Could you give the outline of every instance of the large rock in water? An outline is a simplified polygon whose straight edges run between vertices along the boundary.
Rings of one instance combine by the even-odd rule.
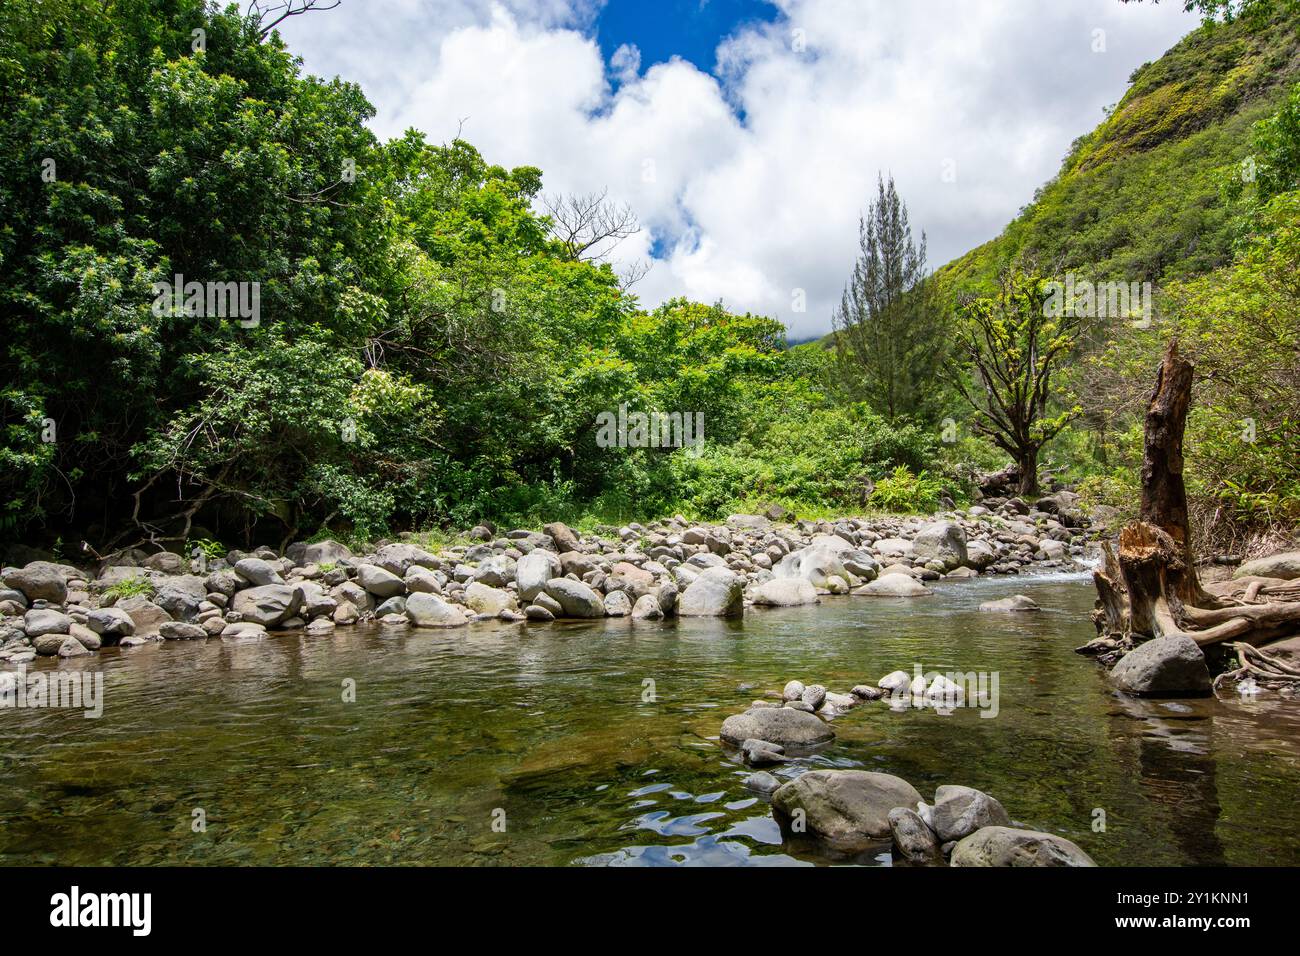
[[[743,613],[743,580],[733,571],[723,566],[704,570],[682,593],[678,601],[678,616],[733,616]]]
[[[114,606],[129,615],[133,624],[133,637],[144,637],[157,636],[160,625],[172,619],[165,610],[140,594],[125,599],[119,600]]]
[[[1040,607],[1031,599],[1024,595],[1014,595],[1003,599],[984,602],[978,607],[981,612],[1032,612],[1039,611]]]
[[[477,614],[498,615],[503,611],[516,609],[515,597],[507,590],[490,586],[474,580],[467,587],[464,594],[464,604]]]
[[[835,733],[829,726],[814,715],[805,711],[781,707],[763,707],[728,717],[723,723],[720,734],[723,740],[737,747],[749,739],[763,740],[788,748],[811,748],[834,739]]]
[[[298,588],[273,584],[248,589],[238,592],[232,600],[232,609],[240,614],[243,621],[255,623],[267,628],[275,626],[295,615],[302,601],[302,592]]]
[[[1253,576],[1291,580],[1300,578],[1300,550],[1257,559],[1241,565],[1234,573],[1233,578]]]
[[[888,573],[853,591],[853,595],[875,597],[923,597],[934,593],[908,574],[898,573]]]
[[[853,546],[836,536],[820,536],[808,547],[791,552],[779,561],[773,571],[778,579],[792,578],[805,580],[816,588],[844,592],[852,585],[841,556]]]
[[[27,637],[31,639],[53,634],[68,635],[73,621],[69,616],[55,609],[37,609],[26,612],[24,626]]]
[[[603,618],[607,613],[602,599],[591,587],[584,583],[567,578],[555,578],[547,582],[545,593],[559,603],[565,617],[574,618]]]
[[[982,828],[992,826],[1011,826],[1011,819],[999,801],[983,792],[969,787],[945,785],[937,789],[931,819],[934,830],[942,842],[960,840]]]
[[[755,605],[781,607],[815,604],[819,601],[816,589],[808,580],[795,578],[777,578],[756,586],[751,592],[751,599]]]
[[[459,627],[467,623],[464,613],[438,596],[430,593],[418,592],[409,595],[406,600],[405,613],[414,626],[424,628]]]
[[[1111,675],[1115,683],[1122,691],[1141,696],[1204,696],[1210,694],[1212,681],[1203,653],[1194,640],[1184,635],[1157,638],[1146,642],[1124,656],[1114,668]]]
[[[1080,847],[1065,838],[1042,832],[998,826],[987,826],[961,840],[953,850],[950,862],[953,867],[1093,867],[1097,865]]]
[[[952,568],[965,564],[967,559],[966,536],[961,526],[955,522],[947,521],[940,521],[927,526],[915,535],[912,542],[914,556],[924,561],[937,560],[942,561],[947,567]]]
[[[940,844],[934,832],[915,811],[901,806],[889,811],[887,816],[895,846],[902,857],[912,863],[931,863],[940,861]]]
[[[817,838],[835,850],[851,853],[861,852],[892,836],[888,813],[896,808],[912,808],[922,801],[921,795],[908,782],[890,774],[853,770],[819,770],[807,772],[778,789],[772,796],[773,812],[784,831],[798,833],[793,824],[797,818],[796,811],[802,810],[807,835]]]
[[[160,579],[153,600],[155,604],[164,609],[174,620],[191,621],[197,616],[199,605],[206,601],[207,589],[206,578],[193,575],[182,575]]]

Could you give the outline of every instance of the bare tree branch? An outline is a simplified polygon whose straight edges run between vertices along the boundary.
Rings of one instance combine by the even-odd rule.
[[[559,194],[542,197],[542,203],[550,223],[550,235],[563,245],[569,257],[576,261],[603,261],[625,239],[640,232],[639,221],[630,206],[608,200],[608,189],[602,189],[599,193],[581,194]]]
[[[343,0],[335,0],[327,5],[323,5],[326,0],[286,0],[276,3],[264,3],[260,0],[251,0],[246,14],[257,21],[259,29],[259,39],[264,39],[281,23],[291,17],[301,15],[309,12],[330,10],[339,6]]]

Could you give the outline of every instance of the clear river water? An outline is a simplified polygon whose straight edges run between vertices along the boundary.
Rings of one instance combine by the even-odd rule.
[[[863,704],[835,721],[835,743],[777,775],[808,766],[878,769],[902,776],[928,797],[945,782],[975,786],[999,798],[1018,823],[1071,838],[1103,865],[1300,864],[1300,703],[1273,698],[1141,702],[1116,696],[1099,666],[1072,651],[1094,635],[1088,616],[1095,594],[1085,575],[940,583],[935,597],[910,602],[844,597],[803,608],[749,611],[741,621],[689,620],[634,626],[626,620],[543,626],[477,625],[453,631],[384,632],[375,627],[340,629],[330,637],[280,636],[259,643],[171,642],[66,661],[39,660],[35,668],[103,670],[105,704],[100,720],[67,710],[0,710],[0,864],[808,865],[830,862],[813,847],[784,844],[765,800],[743,787],[748,772],[717,739],[722,719],[795,678],[843,692],[897,669],[998,673],[998,716]],[[1040,614],[980,614],[980,601],[1024,592],[1045,608]],[[887,846],[856,862],[889,865]]]

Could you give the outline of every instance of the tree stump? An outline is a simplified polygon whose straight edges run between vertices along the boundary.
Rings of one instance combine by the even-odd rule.
[[[1178,354],[1177,340],[1170,342],[1163,358],[1146,415],[1140,520],[1128,524],[1120,533],[1118,557],[1104,544],[1104,565],[1093,574],[1099,597],[1093,618],[1103,641],[1093,642],[1099,649],[1171,635],[1186,635],[1203,647],[1230,641],[1252,646],[1300,632],[1300,600],[1279,600],[1257,604],[1259,589],[1249,590],[1240,598],[1217,599],[1206,593],[1199,583],[1192,546],[1184,477],[1183,441],[1195,367]],[[1274,595],[1288,599],[1300,592]]]

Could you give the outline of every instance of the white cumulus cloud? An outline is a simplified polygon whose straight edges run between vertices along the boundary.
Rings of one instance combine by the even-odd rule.
[[[646,66],[633,37],[605,61],[593,34],[599,0],[476,3],[471,0],[345,0],[340,8],[287,22],[284,37],[312,73],[358,81],[379,110],[373,128],[384,137],[414,126],[438,142],[462,132],[492,163],[541,166],[547,192],[594,192],[608,187],[610,198],[631,204],[645,229],[617,250],[624,263],[655,256],[652,270],[635,289],[648,306],[676,294],[780,317],[797,337],[824,332],[854,259],[858,215],[874,193],[877,174],[894,175],[915,227],[926,231],[934,267],[993,237],[1055,172],[1073,139],[1095,127],[1137,66],[1157,57],[1197,23],[1176,4],[1124,4],[1116,0],[779,0],[776,22],[747,25],[720,43],[716,76],[680,58]],[[801,290],[807,311],[792,310]]]

